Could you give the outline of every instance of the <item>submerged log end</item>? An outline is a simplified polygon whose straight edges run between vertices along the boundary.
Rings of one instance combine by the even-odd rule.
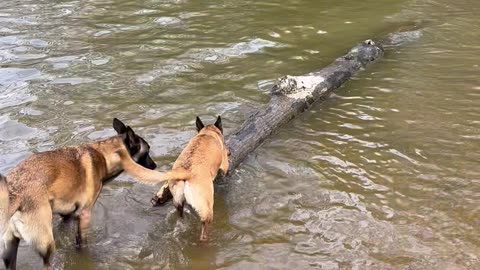
[[[370,39],[360,43],[351,49],[343,58],[343,59],[351,61],[357,61],[363,65],[361,66],[365,66],[370,63],[382,57],[384,52],[383,46],[379,44]]]
[[[420,30],[416,30],[400,32],[392,33],[387,36],[387,38],[382,41],[382,44],[387,47],[394,46],[399,46],[404,44],[407,43],[415,41],[421,38],[423,34],[422,29],[418,29]]]

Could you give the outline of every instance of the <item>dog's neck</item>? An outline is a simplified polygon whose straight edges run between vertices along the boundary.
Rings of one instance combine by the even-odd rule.
[[[125,152],[128,156],[129,155],[128,151],[124,144],[121,136],[114,136],[104,140],[95,142],[88,145],[102,154],[105,159],[106,170],[106,174],[103,181],[108,181],[122,173],[123,169],[121,163],[121,159],[119,155],[118,156],[119,151]]]
[[[222,151],[225,147],[224,140],[223,138],[223,134],[217,129],[209,128],[203,128],[197,135],[197,136],[201,135],[214,137],[219,143],[221,147]]]

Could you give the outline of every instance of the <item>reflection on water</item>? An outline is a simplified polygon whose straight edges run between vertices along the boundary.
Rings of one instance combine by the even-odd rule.
[[[136,79],[140,82],[150,82],[161,76],[172,76],[184,72],[195,72],[195,67],[202,69],[201,62],[211,62],[216,63],[227,62],[231,58],[237,58],[247,54],[254,53],[261,51],[264,48],[279,46],[274,42],[257,38],[246,42],[237,43],[227,48],[218,48],[198,49],[186,52],[187,53],[181,55],[174,59],[168,59],[163,63],[159,64],[162,68],[151,71],[145,75],[141,75]]]
[[[149,141],[161,169],[167,169],[194,132],[194,117],[222,114],[227,134],[239,126],[250,113],[269,100],[267,93],[273,79],[286,74],[299,75],[320,68],[342,54],[358,41],[388,33],[398,25],[420,22],[426,26],[419,41],[387,51],[385,59],[366,70],[322,104],[316,106],[278,131],[242,164],[231,178],[216,185],[215,216],[210,242],[203,244],[197,241],[200,228],[198,218],[189,211],[181,220],[171,205],[160,208],[151,208],[149,200],[156,188],[136,183],[125,175],[105,187],[95,207],[88,248],[80,253],[73,246],[74,225],[55,221],[57,251],[54,262],[57,269],[425,269],[479,269],[480,187],[480,135],[480,88],[478,52],[480,39],[477,32],[480,4],[473,1],[417,0],[357,1],[227,1],[211,3],[185,0],[140,1],[122,0],[81,1],[21,1],[5,0],[0,3],[0,172],[4,174],[32,152],[99,139],[112,135],[111,119],[116,116],[126,121]],[[23,244],[19,256],[19,269],[27,269],[40,266],[40,259]]]

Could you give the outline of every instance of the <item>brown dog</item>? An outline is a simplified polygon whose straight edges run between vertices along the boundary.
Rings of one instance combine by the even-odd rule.
[[[172,171],[169,172],[169,179],[168,186],[173,196],[173,202],[182,217],[185,201],[194,208],[200,217],[202,224],[200,240],[203,241],[207,240],[207,228],[213,218],[214,190],[213,181],[219,172],[226,173],[229,165],[228,160],[229,151],[225,145],[222,126],[220,115],[214,125],[204,125],[198,116],[196,119],[197,135],[193,137],[174,163]],[[164,188],[163,186],[152,200],[153,205],[157,204],[157,201],[162,195]],[[177,181],[182,179],[186,181]]]
[[[16,269],[17,249],[21,238],[34,247],[43,259],[44,269],[49,269],[51,256],[55,248],[52,230],[52,214],[59,214],[65,216],[73,216],[77,222],[78,230],[76,240],[77,246],[81,245],[88,227],[92,208],[99,195],[103,185],[125,171],[139,180],[149,183],[155,183],[172,178],[169,174],[164,174],[153,170],[157,166],[149,155],[149,145],[144,139],[134,133],[130,127],[124,125],[119,119],[113,119],[113,126],[119,135],[104,140],[82,146],[66,148],[34,154],[15,167],[6,177],[0,176],[0,209],[2,233],[5,243],[3,257],[4,262],[7,269]]]

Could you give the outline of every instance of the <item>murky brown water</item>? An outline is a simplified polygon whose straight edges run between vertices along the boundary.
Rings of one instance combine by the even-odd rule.
[[[284,74],[298,75],[320,68],[361,40],[382,35],[401,22],[423,21],[426,26],[420,41],[387,53],[386,57],[340,89],[335,96],[294,120],[267,141],[243,163],[229,180],[217,186],[214,224],[210,243],[198,244],[199,222],[193,214],[179,219],[173,207],[150,208],[149,199],[156,189],[136,183],[124,175],[106,186],[95,208],[89,247],[81,254],[73,248],[73,227],[57,222],[55,229],[58,250],[54,261],[58,269],[480,269],[480,31],[480,2],[472,0],[396,0],[374,1],[279,0],[262,3],[255,1],[126,0],[28,1],[2,0],[0,4],[0,172],[5,173],[32,152],[85,142],[111,135],[111,118],[118,117],[133,125],[152,144],[157,162],[167,169],[194,132],[193,120],[196,113],[205,117],[223,114],[227,133],[238,127],[249,113],[268,101],[267,91],[272,80]],[[39,268],[40,259],[26,247],[22,247],[19,257],[20,269]]]

